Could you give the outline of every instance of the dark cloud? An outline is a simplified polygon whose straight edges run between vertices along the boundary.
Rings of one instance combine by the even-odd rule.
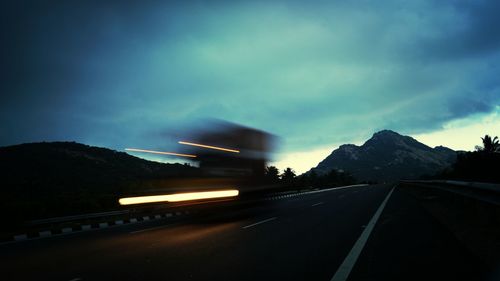
[[[174,2],[152,1],[14,2],[2,4],[0,57],[3,63],[1,73],[0,121],[3,125],[0,145],[31,141],[66,139],[117,148],[132,144],[150,146],[165,146],[166,138],[156,132],[170,131],[194,118],[215,117],[260,128],[283,136],[289,150],[301,150],[369,134],[375,129],[392,128],[406,133],[437,130],[448,121],[490,111],[500,104],[499,62],[500,26],[496,13],[500,4],[493,1],[464,2],[406,1],[380,1],[319,2],[314,5],[300,2]]]
[[[448,26],[437,26],[447,32],[439,37],[424,43],[424,48],[429,48],[429,53],[433,53],[437,56],[449,59],[457,59],[488,55],[491,53],[498,53],[500,45],[500,17],[497,16],[500,9],[500,2],[496,1],[459,1],[452,4],[458,20],[454,22],[447,22]]]

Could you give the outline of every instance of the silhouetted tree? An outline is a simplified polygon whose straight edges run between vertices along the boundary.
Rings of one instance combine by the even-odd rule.
[[[341,170],[332,169],[327,173],[318,173],[315,168],[310,170],[310,171],[299,176],[295,179],[296,185],[304,187],[325,188],[329,188],[346,185],[354,184],[358,181],[349,173]]]
[[[483,147],[479,150],[487,153],[491,153],[496,152],[498,151],[500,147],[500,143],[497,136],[496,136],[493,138],[486,134],[484,138],[481,138],[483,143]]]
[[[293,169],[292,169],[288,167],[284,171],[281,175],[281,179],[286,183],[290,183],[295,179],[296,175]]]
[[[492,138],[488,135],[485,135],[485,137],[481,138],[483,142],[483,146],[476,146],[476,151],[472,152],[463,152],[458,154],[455,164],[449,169],[436,176],[436,178],[440,178],[462,180],[470,181],[491,182],[500,183],[500,171],[498,167],[500,167],[500,153],[494,153],[500,151],[500,145],[497,137]]]
[[[279,171],[275,166],[267,166],[265,170],[265,177],[267,181],[272,182],[278,182],[280,178]]]

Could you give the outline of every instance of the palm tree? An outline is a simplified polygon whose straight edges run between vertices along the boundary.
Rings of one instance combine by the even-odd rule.
[[[481,138],[483,142],[483,146],[482,151],[484,152],[491,153],[496,152],[500,150],[500,143],[497,136],[496,136],[493,138],[486,134],[484,138]]]
[[[285,169],[281,176],[281,179],[287,182],[289,182],[293,180],[296,176],[295,171],[289,167]]]
[[[265,170],[265,176],[268,180],[272,182],[276,182],[278,181],[280,177],[279,176],[279,169],[274,166],[267,166]]]

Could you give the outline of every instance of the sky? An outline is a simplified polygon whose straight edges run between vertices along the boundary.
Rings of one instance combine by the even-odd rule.
[[[483,134],[500,135],[500,22],[498,1],[273,1],[260,1],[5,1],[0,4],[0,57],[1,61],[0,106],[0,146],[39,141],[74,141],[121,150],[126,147],[168,149],[171,141],[166,135],[180,128],[188,128],[193,120],[216,118],[264,130],[281,137],[281,142],[273,163],[282,168],[290,166],[300,173],[314,166],[342,143],[361,144],[376,131],[390,129],[411,136],[431,146],[444,145],[455,149],[472,150]]]

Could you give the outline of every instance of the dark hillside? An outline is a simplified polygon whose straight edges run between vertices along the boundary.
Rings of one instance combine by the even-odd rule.
[[[0,174],[2,181],[2,185],[0,189],[2,205],[2,215],[9,212],[24,218],[36,218],[92,211],[98,211],[116,207],[116,198],[120,195],[134,190],[143,188],[153,181],[173,177],[193,176],[197,174],[198,169],[190,166],[178,164],[166,164],[144,160],[124,153],[104,148],[90,146],[73,142],[45,142],[16,145],[0,148]]]

